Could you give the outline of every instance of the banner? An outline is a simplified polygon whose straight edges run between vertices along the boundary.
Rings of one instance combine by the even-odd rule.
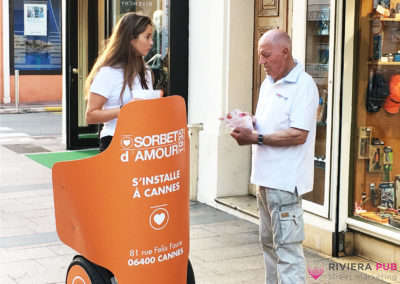
[[[56,163],[53,168],[53,185],[57,231],[61,240],[91,261],[108,269],[114,273],[119,283],[155,283],[186,284],[189,248],[189,145],[186,121],[186,110],[183,98],[176,96],[164,98],[131,102],[122,108],[118,121],[116,132],[108,149],[93,157],[81,160]]]
[[[24,4],[24,34],[25,36],[29,35],[34,36],[47,36],[47,4]]]

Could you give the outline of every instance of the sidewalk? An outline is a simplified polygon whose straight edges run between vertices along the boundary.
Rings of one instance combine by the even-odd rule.
[[[53,205],[51,178],[51,170],[40,165],[26,157],[23,153],[17,153],[5,147],[0,139],[0,156],[1,160],[0,177],[1,182],[0,189],[0,284],[47,284],[64,283],[67,268],[75,252],[60,242],[56,234]],[[196,283],[205,284],[233,284],[237,283],[256,284],[264,284],[264,274],[263,259],[258,242],[258,226],[252,223],[197,202],[191,202],[190,206],[191,234],[191,251],[190,256],[196,276]],[[338,260],[323,256],[309,249],[305,249],[308,268],[317,268],[322,275],[316,281],[307,273],[307,283],[370,283],[397,283],[395,282],[384,282],[355,270],[328,269]],[[23,142],[29,144],[37,145],[52,151],[60,151],[64,148],[54,141],[24,137]],[[354,258],[350,260],[341,259],[342,263],[358,261]],[[22,143],[15,139],[15,144]]]

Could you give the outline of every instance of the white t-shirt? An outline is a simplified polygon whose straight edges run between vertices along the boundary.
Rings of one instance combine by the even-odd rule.
[[[313,186],[314,164],[314,154],[316,127],[316,115],[319,99],[318,90],[314,81],[311,76],[306,73],[303,66],[297,62],[296,66],[291,70],[287,76],[275,82],[268,75],[261,85],[259,99],[256,111],[256,123],[255,128],[258,133],[265,135],[290,128],[296,128],[308,131],[307,141],[304,144],[292,146],[283,146],[253,145],[253,154],[251,182],[258,185],[271,188],[294,192],[296,187],[299,195],[312,191]]]
[[[122,101],[121,103],[120,95],[123,85],[123,69],[106,66],[101,67],[95,76],[90,88],[90,92],[95,93],[104,97],[108,99],[107,100],[102,109],[108,109],[117,108],[131,101],[135,96],[135,90],[143,90],[140,81],[139,75],[135,76],[132,88],[132,93],[127,85],[125,89],[123,95]],[[104,123],[100,136],[100,137],[109,136],[109,135],[113,136],[114,135],[117,119],[114,119]],[[146,80],[149,90],[153,90],[152,83],[151,71],[147,69],[146,74]]]

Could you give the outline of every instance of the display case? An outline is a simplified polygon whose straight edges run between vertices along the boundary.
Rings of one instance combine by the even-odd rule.
[[[352,161],[353,171],[353,176],[350,187],[352,189],[351,216],[363,221],[395,229],[400,228],[400,155],[400,116],[399,112],[400,106],[400,1],[380,1],[366,0],[360,2],[360,11],[358,23],[359,30],[358,49],[358,63],[356,73],[357,91],[354,97],[354,110],[353,117],[356,122],[352,135],[353,147]]]
[[[315,0],[311,1],[307,1],[306,24],[306,41],[305,68],[306,72],[312,76],[317,85],[319,92],[319,106],[317,114],[317,126],[315,152],[314,185],[313,191],[303,196],[304,199],[324,207],[326,194],[325,183],[327,175],[326,171],[327,167],[327,131],[328,125],[327,116],[329,101],[329,86],[328,81],[330,57],[329,53],[330,49],[331,36],[330,29],[331,23],[330,19],[331,9],[329,0]]]

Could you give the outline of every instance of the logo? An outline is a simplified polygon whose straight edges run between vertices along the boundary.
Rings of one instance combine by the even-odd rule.
[[[276,96],[282,99],[287,100],[288,98],[281,94],[277,93],[276,92]]]
[[[167,209],[163,208],[164,207],[168,205],[162,205],[158,206],[155,206],[150,208],[155,208],[150,215],[149,219],[149,223],[152,229],[156,230],[158,231],[163,229],[167,226],[169,219],[169,213]]]
[[[129,162],[131,159],[135,162],[142,161],[159,160],[176,156],[185,151],[185,129],[181,129],[175,130],[165,133],[156,134],[144,136],[125,135],[121,135],[120,140],[121,153],[120,158],[121,162]]]
[[[131,135],[122,135],[121,140],[121,148],[124,149],[131,149],[133,146],[133,136]]]
[[[311,276],[316,280],[323,274],[324,270],[323,268],[308,268],[308,271]]]

